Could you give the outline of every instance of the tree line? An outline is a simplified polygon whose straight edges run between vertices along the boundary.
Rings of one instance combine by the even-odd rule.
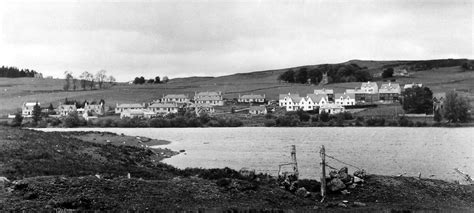
[[[79,77],[74,76],[72,72],[68,71],[64,71],[65,79],[65,83],[63,89],[66,91],[73,89],[74,91],[80,88],[84,90],[88,89],[92,90],[96,88],[96,83],[98,84],[99,88],[100,89],[104,88],[106,82],[110,86],[114,85],[116,81],[115,77],[111,75],[109,76],[106,75],[107,70],[99,70],[95,75],[86,71],[85,71],[78,76]]]
[[[318,84],[323,78],[323,74],[326,73],[327,75],[328,83],[349,82],[363,82],[372,80],[372,76],[368,71],[366,67],[361,67],[356,64],[339,64],[333,65],[329,64],[325,64],[315,67],[317,68],[310,69],[307,67],[294,68],[290,69],[278,76],[278,80],[290,83],[313,84]]]
[[[4,66],[0,67],[0,77],[16,78],[23,77],[35,77],[36,74],[40,74],[38,72],[34,70],[24,69],[19,69],[15,67],[9,67]]]
[[[133,84],[146,84],[144,83],[150,84],[154,84],[167,83],[169,80],[167,76],[164,76],[162,79],[158,76],[157,75],[154,79],[152,78],[148,79],[148,80],[142,76],[140,77],[135,77]]]

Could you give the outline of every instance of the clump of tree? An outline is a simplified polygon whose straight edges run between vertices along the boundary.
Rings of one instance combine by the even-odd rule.
[[[133,84],[154,84],[167,83],[169,80],[167,76],[165,76],[162,78],[161,78],[158,76],[157,75],[154,79],[152,78],[148,79],[144,79],[146,78],[142,76],[138,77],[135,77],[134,81],[133,79]]]
[[[97,82],[99,86],[99,89],[103,89],[107,85],[107,81],[110,87],[114,85],[116,80],[114,76],[111,75],[109,76],[106,75],[106,70],[99,70],[95,75],[86,71],[80,74],[79,78],[75,77],[72,72],[68,71],[64,71],[65,79],[65,83],[63,87],[64,90],[67,91],[71,89],[74,90],[78,89],[79,87],[85,90],[88,88],[91,90],[95,89],[96,85],[94,84]]]
[[[394,70],[391,66],[390,68],[384,69],[384,71],[382,73],[382,78],[389,78],[393,77],[394,71]]]
[[[444,102],[443,113],[443,117],[449,121],[450,122],[465,122],[469,121],[470,117],[469,111],[471,107],[469,101],[466,97],[460,95],[456,92],[452,91],[446,94],[446,98]]]
[[[308,67],[303,67],[290,69],[283,73],[278,77],[278,80],[290,83],[298,83],[305,84],[309,83],[314,84],[318,84],[322,79],[324,73],[327,73],[329,83],[348,82],[361,82],[368,81],[372,80],[372,77],[365,67],[360,67],[356,64],[337,64],[333,65],[329,64],[324,64],[310,70]]]
[[[407,113],[420,113],[431,114],[433,111],[433,97],[432,99],[433,94],[431,90],[427,87],[422,87],[414,86],[413,88],[409,88],[405,90],[402,94],[402,100],[401,100],[403,108]]]
[[[1,67],[0,68],[0,77],[16,78],[21,77],[35,77],[36,74],[41,74],[34,70],[24,69],[19,69],[15,67],[9,67],[3,66]]]

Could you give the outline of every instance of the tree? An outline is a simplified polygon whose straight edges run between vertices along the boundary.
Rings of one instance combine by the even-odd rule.
[[[154,83],[154,79],[150,78],[152,79],[147,80],[147,83],[152,84]]]
[[[162,78],[162,82],[167,83],[169,80],[167,76],[165,76]]]
[[[307,68],[301,68],[296,74],[296,82],[303,84],[307,83],[308,77],[308,75]]]
[[[450,92],[446,94],[446,99],[444,103],[444,109],[443,107],[444,112],[443,114],[446,119],[450,122],[465,122],[469,120],[470,119],[469,114],[470,105],[469,100],[465,97],[461,96],[457,93],[453,91]]]
[[[37,101],[35,105],[33,108],[32,114],[32,118],[34,122],[35,123],[37,123],[40,119],[41,121],[41,111],[42,111],[40,106],[39,105]]]
[[[388,78],[393,77],[394,69],[392,68],[388,68],[384,70],[382,74],[382,78]]]
[[[75,78],[75,77],[71,75],[72,83],[74,92],[76,90],[77,86],[77,78]]]
[[[110,75],[107,79],[110,85],[113,85],[116,81],[116,80],[114,76]]]
[[[442,120],[442,116],[440,111],[441,110],[438,109],[434,110],[434,121],[439,122]]]
[[[80,81],[80,85],[83,90],[86,90],[87,77],[87,73],[89,72],[85,71],[79,76]]]
[[[23,119],[23,117],[21,113],[19,112],[17,113],[16,113],[14,118],[12,122],[12,126],[21,126]]]
[[[154,83],[157,84],[162,83],[160,81],[160,77],[158,76],[156,76],[155,79]]]
[[[403,96],[402,103],[403,109],[408,113],[420,113],[431,114],[433,109],[433,105],[432,92],[428,87],[419,87],[415,86],[415,87],[407,89],[403,92]]]
[[[70,85],[70,79],[74,77],[72,77],[72,72],[66,71],[64,72],[65,78],[65,84],[63,88],[63,89],[67,91],[68,89],[69,91]]]
[[[97,72],[95,76],[95,78],[99,85],[100,90],[101,89],[103,88],[103,84],[107,76],[106,75],[106,70],[101,70]]]

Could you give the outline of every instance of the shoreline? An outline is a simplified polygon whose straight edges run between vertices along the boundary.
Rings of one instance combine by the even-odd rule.
[[[154,159],[147,148],[131,149],[142,143],[126,146],[109,143],[102,136],[125,137],[135,141],[137,137],[97,132],[82,132],[78,135],[93,136],[92,143],[78,139],[77,134],[64,132],[48,132],[0,127],[0,132],[5,133],[0,139],[1,152],[16,163],[20,156],[27,166],[34,162],[45,167],[29,167],[36,171],[35,175],[20,175],[25,171],[31,173],[28,169],[14,170],[17,178],[7,177],[15,181],[7,186],[8,192],[0,197],[0,209],[9,210],[69,209],[86,210],[148,210],[153,209],[157,210],[226,209],[263,209],[333,211],[369,211],[402,210],[450,210],[454,209],[466,211],[474,208],[474,185],[465,186],[434,179],[420,179],[412,177],[402,177],[378,175],[368,175],[363,184],[350,189],[350,195],[336,192],[329,193],[324,202],[320,202],[321,198],[315,185],[305,185],[308,189],[309,194],[303,196],[280,188],[272,177],[262,176],[251,178],[241,176],[237,171],[230,169],[201,169],[197,168],[179,169],[160,162],[148,163]],[[50,150],[54,153],[53,158],[43,154],[31,159],[31,150],[40,154]],[[95,173],[94,161],[99,161],[100,170]],[[75,173],[78,168],[88,172],[90,167],[92,172],[84,173]],[[68,166],[58,166],[63,162],[73,163]],[[25,152],[17,146],[28,148],[30,152]],[[9,161],[4,161],[6,168],[13,162]],[[50,173],[59,169],[64,173]],[[128,179],[127,172],[132,174]],[[106,167],[100,165],[107,162]],[[126,162],[126,167],[120,166]]]

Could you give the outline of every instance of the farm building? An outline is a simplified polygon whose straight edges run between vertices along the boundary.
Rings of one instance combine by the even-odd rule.
[[[239,94],[238,102],[243,103],[264,103],[266,98],[265,99],[265,94],[263,95],[254,94],[246,95],[242,95],[242,96]]]

